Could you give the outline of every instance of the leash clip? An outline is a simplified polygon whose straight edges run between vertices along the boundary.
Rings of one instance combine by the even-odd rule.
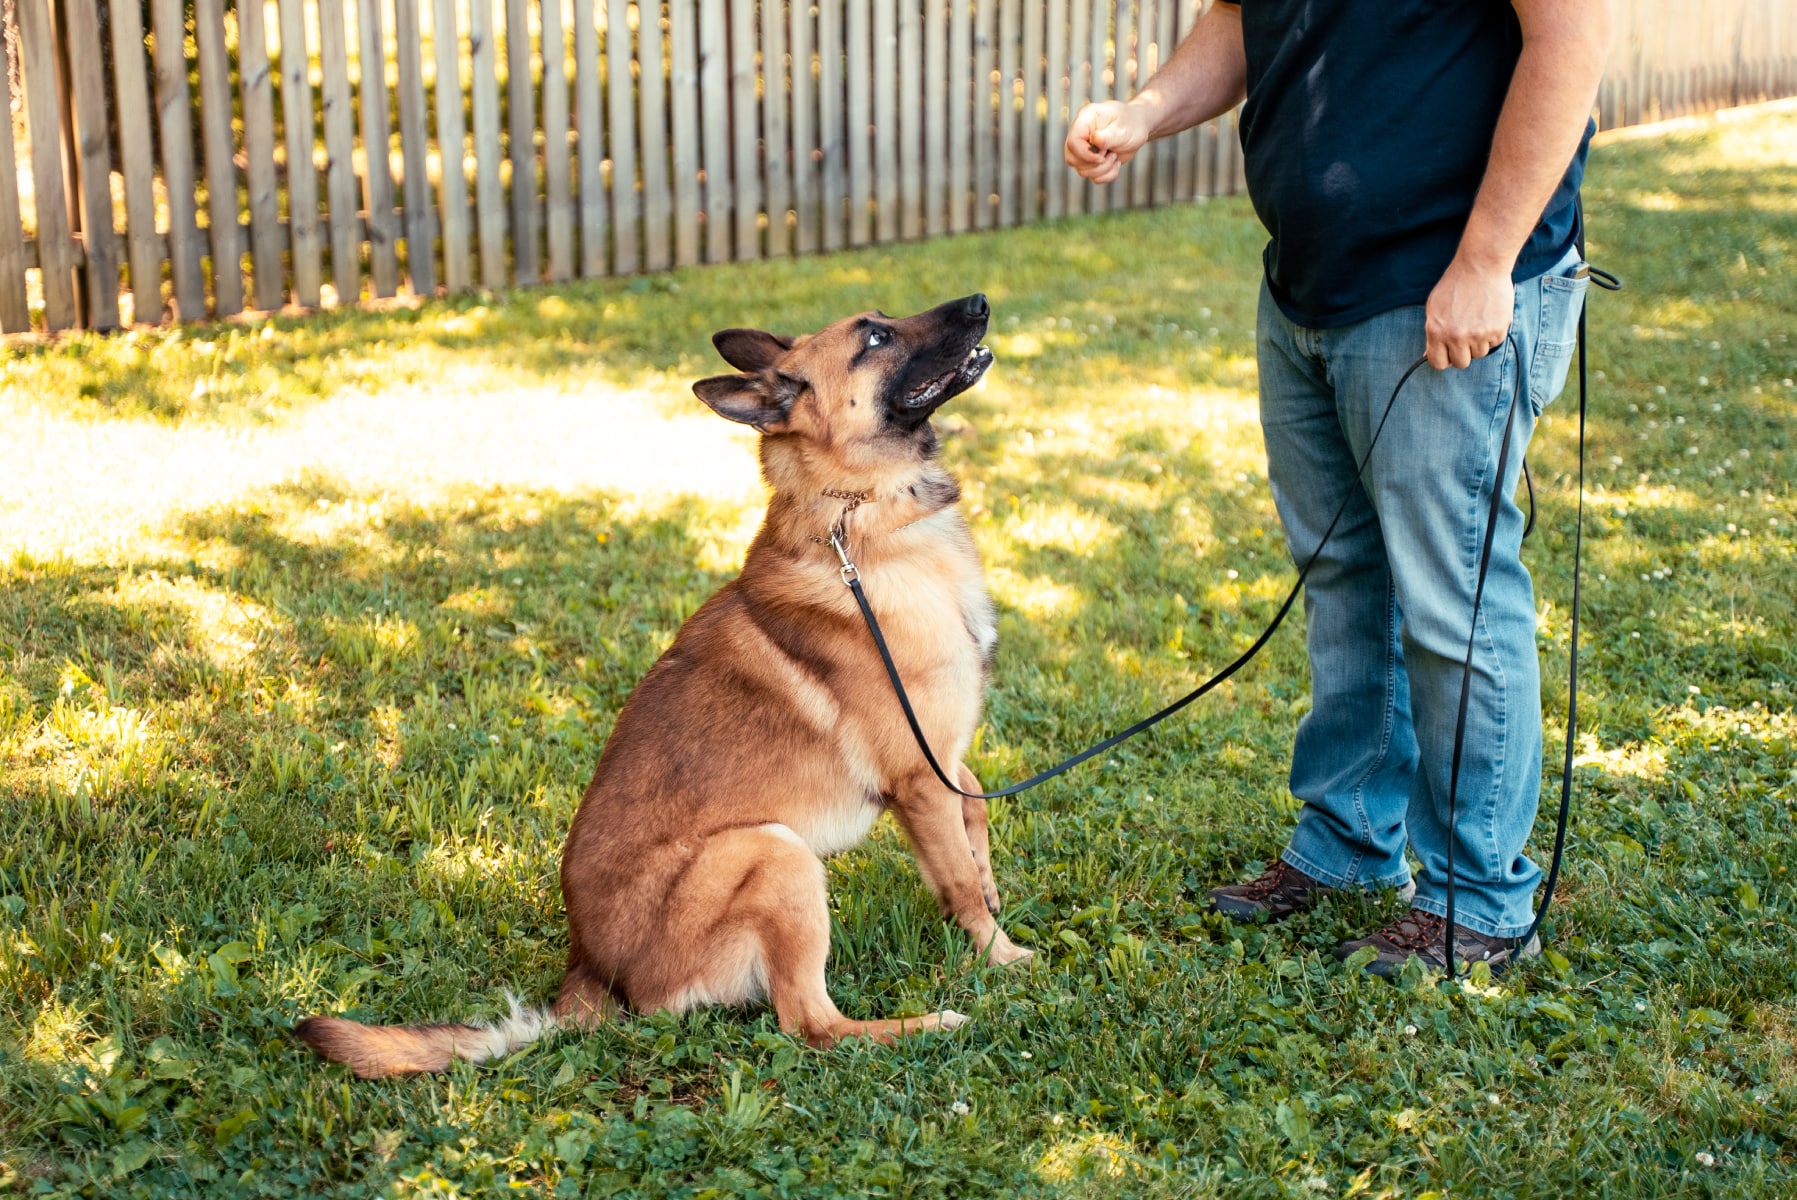
[[[848,554],[841,525],[836,525],[830,530],[829,544],[836,553],[840,561],[839,573],[845,586],[852,586],[859,578],[858,569]]]

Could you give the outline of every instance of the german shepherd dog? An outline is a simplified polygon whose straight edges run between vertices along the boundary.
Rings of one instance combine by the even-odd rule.
[[[736,373],[699,380],[693,390],[717,414],[760,430],[760,466],[773,495],[740,574],[696,612],[627,700],[571,825],[560,868],[571,946],[558,996],[547,1011],[520,1009],[494,1025],[367,1026],[337,1017],[310,1017],[295,1026],[296,1037],[365,1078],[444,1069],[457,1057],[474,1063],[510,1053],[554,1028],[587,1028],[621,1008],[640,1011],[771,1001],[781,1028],[819,1047],[856,1037],[878,1041],[960,1026],[966,1018],[950,1010],[904,1019],[851,1020],[838,1011],[825,985],[830,919],[821,858],[857,845],[889,809],[909,839],[925,884],[995,966],[1030,958],[995,922],[1000,903],[990,864],[987,805],[942,787],[916,748],[826,536],[841,527],[932,747],[958,765],[974,732],[995,640],[995,618],[954,480],[938,463],[931,413],[982,377],[993,357],[981,343],[990,316],[986,297],[976,294],[901,320],[866,312],[797,339],[745,328],[720,331],[712,342]],[[965,764],[955,774],[964,791],[982,790]]]

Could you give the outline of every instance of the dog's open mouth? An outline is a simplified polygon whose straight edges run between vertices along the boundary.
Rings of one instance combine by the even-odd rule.
[[[979,379],[993,362],[993,354],[984,344],[975,346],[960,363],[945,373],[927,381],[904,396],[902,402],[906,408],[934,407],[969,387]]]

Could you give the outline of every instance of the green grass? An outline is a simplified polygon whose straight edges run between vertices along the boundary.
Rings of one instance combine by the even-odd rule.
[[[1204,889],[1251,872],[1280,847],[1294,812],[1282,784],[1293,725],[1308,703],[1300,637],[1288,630],[1235,684],[1107,763],[995,807],[995,862],[1012,935],[1040,951],[1031,970],[989,971],[938,918],[891,823],[831,865],[834,995],[851,1016],[960,1008],[970,1027],[891,1049],[806,1050],[760,1011],[636,1017],[438,1078],[359,1084],[290,1041],[291,1022],[319,1010],[406,1021],[494,1013],[507,987],[542,998],[558,980],[565,938],[554,872],[562,834],[621,701],[689,613],[734,570],[759,510],[744,437],[695,413],[685,383],[714,369],[708,331],[750,321],[796,331],[864,306],[903,312],[980,288],[994,298],[997,369],[957,410],[949,447],[1003,615],[999,658],[974,767],[989,783],[1019,776],[1183,689],[1237,652],[1265,622],[1290,578],[1262,473],[1250,339],[1260,231],[1239,200],[836,256],[245,327],[188,328],[5,350],[0,416],[0,868],[0,1191],[97,1195],[1164,1196],[1781,1196],[1797,1188],[1797,939],[1791,937],[1797,616],[1791,423],[1797,415],[1797,116],[1787,113],[1598,149],[1588,193],[1595,259],[1630,285],[1592,300],[1595,368],[1578,806],[1547,960],[1499,988],[1357,978],[1327,952],[1381,915],[1373,901],[1339,901],[1273,930],[1202,915]],[[1563,720],[1575,440],[1563,398],[1533,450],[1542,521],[1527,552],[1540,592],[1551,765]]]

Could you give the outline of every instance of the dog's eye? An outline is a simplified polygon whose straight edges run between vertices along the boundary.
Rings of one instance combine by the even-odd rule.
[[[889,331],[877,328],[869,331],[867,342],[868,348],[876,348],[887,343],[892,339]]]

